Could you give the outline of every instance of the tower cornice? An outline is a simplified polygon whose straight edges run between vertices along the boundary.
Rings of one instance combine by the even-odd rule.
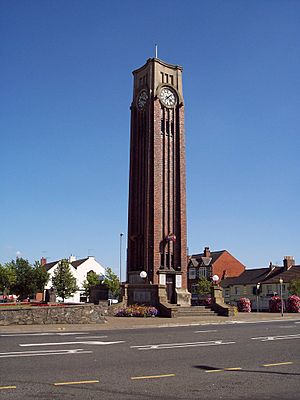
[[[132,74],[135,74],[140,72],[147,68],[150,63],[157,63],[165,67],[177,70],[183,71],[183,67],[180,67],[182,66],[167,63],[162,60],[158,58],[149,58],[144,65],[137,69],[132,72]]]

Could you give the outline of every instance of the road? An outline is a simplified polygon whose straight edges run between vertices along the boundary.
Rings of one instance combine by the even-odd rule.
[[[96,330],[91,331],[26,333],[19,332],[0,334],[0,398],[17,400],[22,399],[100,399],[104,400],[173,399],[300,399],[300,320],[262,323],[195,326],[106,331]]]

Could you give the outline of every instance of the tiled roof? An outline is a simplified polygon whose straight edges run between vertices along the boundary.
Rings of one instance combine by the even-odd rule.
[[[89,259],[87,258],[89,257],[82,259],[71,262],[71,265],[75,268],[76,268]]]
[[[76,260],[68,263],[70,264],[75,268],[77,268],[83,263],[88,260],[88,256],[87,258]],[[46,263],[44,266],[48,272],[51,268],[52,268],[58,263],[62,260],[58,260],[50,263]]]
[[[220,251],[211,251],[210,253],[210,257],[204,257],[204,253],[197,254],[191,255],[190,259],[194,267],[195,266],[199,266],[204,265],[202,266],[207,266],[214,263],[222,254],[226,252],[226,250],[222,250]]]
[[[44,264],[44,268],[45,267],[47,271],[49,270],[56,265],[59,261],[55,261],[53,262]]]
[[[286,270],[282,267],[279,275],[273,276],[272,276],[265,281],[263,282],[266,283],[278,283],[279,279],[281,278],[283,281],[284,282],[288,283],[296,279],[300,279],[300,265],[296,265],[298,266],[292,266],[290,269]]]
[[[284,282],[288,283],[294,279],[300,278],[300,266],[294,266],[287,270],[281,266],[273,266],[272,270],[269,268],[249,269],[244,271],[240,276],[232,278],[227,278],[220,282],[222,287],[228,287],[231,285],[254,285],[260,282],[265,284],[278,283],[280,278],[282,278]]]

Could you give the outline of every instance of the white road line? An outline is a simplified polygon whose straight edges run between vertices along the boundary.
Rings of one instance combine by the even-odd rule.
[[[198,331],[193,332],[195,333],[208,333],[217,332],[217,330],[202,330]]]
[[[293,325],[290,325],[286,326],[279,326],[279,328],[287,329],[290,328],[295,328],[297,327]]]
[[[130,348],[135,348],[139,350],[154,350],[171,349],[182,348],[193,347],[210,346],[214,346],[232,344],[237,343],[235,342],[223,342],[222,340],[219,340],[215,341],[199,342],[179,343],[168,343],[162,344],[146,345],[134,346],[130,346]]]
[[[66,355],[83,354],[92,353],[92,351],[88,351],[81,349],[74,349],[70,350],[67,349],[63,350],[59,350],[51,351],[53,350],[35,351],[16,352],[0,353],[0,358],[8,358],[27,357],[41,356],[62,355]]]
[[[105,342],[101,341],[76,341],[74,342],[55,342],[43,343],[19,344],[20,347],[24,347],[43,346],[50,346],[69,345],[79,344],[94,345],[109,345],[113,344],[124,343],[124,341]]]
[[[102,338],[106,338],[109,336],[87,336],[83,337],[79,336],[80,337],[75,337],[75,339],[97,339]]]
[[[0,336],[3,337],[17,337],[36,336],[53,336],[57,335],[59,336],[76,335],[86,335],[89,333],[73,332],[72,333],[66,332],[63,333],[59,332],[51,332],[53,333],[47,332],[43,332],[45,333],[31,333],[13,334],[1,334]]]
[[[281,340],[294,339],[300,339],[300,334],[297,334],[293,335],[282,335],[274,336],[260,337],[256,337],[250,339],[254,340],[269,341]]]

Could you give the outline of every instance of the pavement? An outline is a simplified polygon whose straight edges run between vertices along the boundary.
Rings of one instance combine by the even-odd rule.
[[[105,323],[101,324],[62,324],[40,325],[16,325],[0,326],[0,333],[29,332],[70,331],[92,331],[115,330],[130,329],[153,328],[165,328],[169,327],[201,325],[220,324],[259,323],[274,321],[282,322],[285,321],[300,321],[300,313],[286,313],[282,316],[277,313],[260,312],[258,313],[255,312],[251,313],[239,313],[233,317],[209,316],[192,316],[172,318],[154,317],[145,318],[129,317],[117,317],[109,316],[105,317]]]

